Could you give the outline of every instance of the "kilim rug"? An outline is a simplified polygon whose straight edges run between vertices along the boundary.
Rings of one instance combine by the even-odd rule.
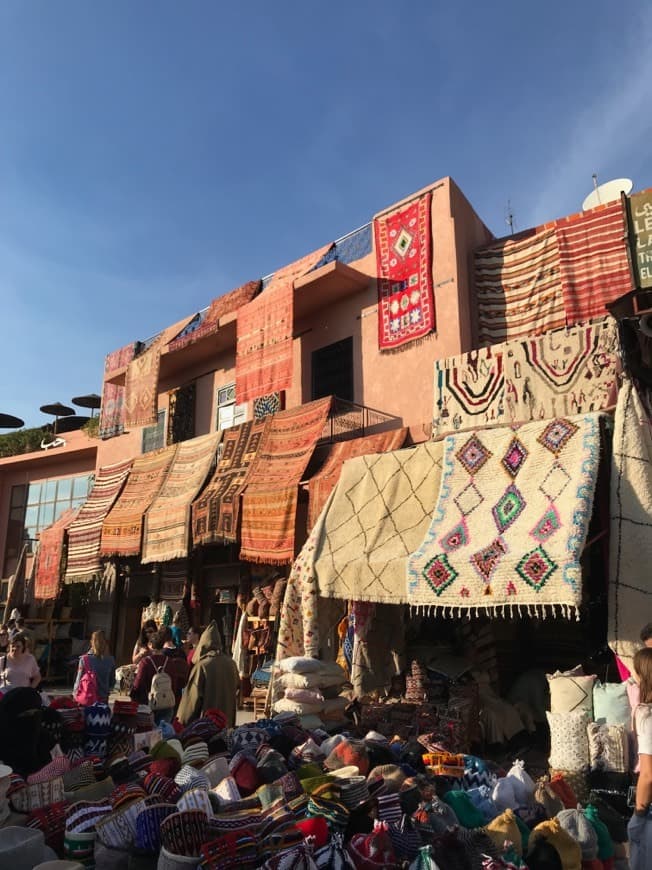
[[[436,501],[441,471],[442,443],[428,442],[414,448],[352,459],[345,463],[324,521],[324,530],[317,547],[315,569],[320,595],[347,600],[397,604],[406,602],[406,573],[407,559],[423,538],[430,522]]]
[[[232,543],[237,540],[240,514],[240,499],[250,465],[258,450],[263,433],[267,424],[265,420],[254,420],[228,429],[224,432],[221,456],[212,479],[199,498],[194,501],[192,507],[192,526],[193,546]]]
[[[431,214],[432,193],[429,192],[394,211],[380,215],[374,219],[374,230],[378,283],[378,308],[379,350],[384,351],[392,350],[415,340],[422,338],[435,330],[435,310],[433,290]]]
[[[424,541],[408,561],[408,603],[440,615],[457,616],[471,611],[496,615],[530,613],[543,616],[545,604],[559,607],[565,617],[577,614],[582,598],[582,577],[580,560],[590,519],[600,455],[599,417],[598,413],[525,424],[517,429],[503,428],[449,436],[444,441],[443,473],[437,506]]]
[[[167,562],[161,566],[161,571],[159,589],[159,598],[163,601],[180,601],[184,599],[186,593],[188,582],[188,574],[189,568],[187,559],[179,559]]]
[[[240,559],[271,564],[290,564],[295,557],[295,531],[298,488],[318,439],[322,436],[332,404],[332,397],[327,397],[279,413],[270,418],[258,451],[249,471],[243,496],[243,506]]]
[[[617,327],[614,318],[606,317],[593,322],[551,331],[536,337],[514,340],[435,362],[434,408],[432,438],[437,439],[449,433],[498,425],[507,425],[613,408],[617,391],[616,372],[618,357]]]
[[[150,452],[135,459],[124,488],[103,522],[100,549],[100,555],[118,555],[123,556],[138,555],[140,551],[144,516],[161,488],[178,449],[177,444]]]
[[[648,620],[652,598],[652,586],[650,582],[650,568],[652,553],[652,423],[637,391],[629,380],[625,380],[620,390],[615,414],[610,487],[610,520],[609,613],[608,639],[610,647],[632,671],[632,657],[640,645],[639,635],[642,625]]]
[[[196,386],[194,382],[183,386],[168,394],[167,435],[167,444],[174,444],[194,438],[195,432],[195,416]]]
[[[154,425],[157,421],[158,403],[158,384],[160,364],[160,356],[163,345],[163,332],[154,339],[150,346],[129,363],[125,379],[125,417],[124,426],[129,427]]]
[[[364,455],[369,455],[394,451],[402,447],[407,434],[407,428],[401,428],[333,444],[324,464],[317,474],[309,480],[309,509],[308,518],[309,528],[313,527],[328,497],[337,484],[344,462],[350,459]]]
[[[77,515],[78,509],[72,509],[67,510],[51,525],[39,533],[39,546],[35,572],[34,589],[34,598],[41,600],[48,600],[56,598],[60,587],[62,562],[64,550],[66,531],[72,523]]]
[[[542,231],[528,231],[528,235],[503,239],[478,249],[474,256],[474,281],[478,315],[479,341],[481,345],[490,345],[520,337],[533,335],[564,326],[566,322],[563,301],[557,238],[553,228]]]
[[[285,391],[278,391],[267,395],[253,399],[253,415],[254,419],[262,419],[267,416],[270,416],[284,409],[284,405]]]
[[[89,582],[100,576],[102,569],[100,559],[100,546],[103,521],[117,498],[132,467],[132,459],[120,463],[100,468],[96,475],[94,484],[86,502],[81,507],[77,517],[68,530],[68,549],[67,564],[64,583]]]
[[[261,284],[261,280],[254,280],[247,283],[213,300],[201,324],[194,330],[171,341],[168,346],[170,352],[178,351],[199,340],[216,333],[219,328],[219,319],[234,312],[251,301],[259,291]]]
[[[161,562],[187,557],[189,551],[190,533],[191,505],[205,482],[213,464],[222,432],[220,431],[183,442],[179,445],[169,470],[159,491],[145,514],[143,532],[142,563]]]
[[[292,339],[294,323],[294,281],[308,272],[332,246],[327,245],[275,273],[269,284],[260,295],[238,310],[237,324],[236,375],[236,395],[238,404],[291,387],[293,374],[292,355]]]
[[[100,415],[99,432],[100,438],[107,439],[123,433],[124,427],[124,418],[125,410],[124,406],[125,388],[123,384],[110,383],[105,380],[103,384],[102,400]],[[109,354],[105,357],[104,377],[127,365],[132,361],[136,345],[132,342],[124,347]]]
[[[619,200],[560,220],[555,223],[559,246],[562,290],[567,324],[573,324],[606,314],[606,305],[632,289],[633,285],[628,257],[626,221],[623,203]]]

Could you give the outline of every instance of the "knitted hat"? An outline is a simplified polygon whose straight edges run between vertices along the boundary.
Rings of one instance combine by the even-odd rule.
[[[422,798],[421,792],[418,784],[413,776],[405,779],[400,788],[399,795],[402,811],[406,815],[411,816],[417,809]]]
[[[572,788],[563,774],[558,772],[552,775],[550,781],[550,786],[555,793],[561,800],[566,809],[573,809],[577,807],[578,799]]]
[[[131,767],[136,772],[144,770],[148,771],[153,760],[151,756],[142,750],[136,750],[128,754],[128,760]]]
[[[120,784],[113,791],[111,797],[111,803],[114,811],[118,810],[125,807],[135,801],[141,800],[147,796],[145,789],[138,783]]]
[[[232,776],[227,776],[211,791],[219,797],[221,802],[226,803],[231,803],[240,800],[242,796],[239,791],[238,787]]]
[[[369,762],[366,747],[362,741],[352,740],[347,739],[338,744],[331,752],[324,762],[324,766],[329,770],[333,770],[341,767],[355,765],[359,770],[361,775],[367,775],[369,771]]]
[[[216,708],[210,708],[203,713],[203,718],[207,719],[214,724],[218,732],[224,730],[228,725],[228,721],[224,712]]]
[[[532,832],[530,838],[530,849],[532,849],[537,840],[542,837],[552,844],[560,856],[564,870],[581,870],[581,846],[562,827],[557,817],[539,824]]]
[[[397,862],[395,853],[388,832],[386,824],[377,822],[371,834],[356,834],[351,838],[347,849],[355,867],[359,870],[376,870],[376,868],[386,868],[395,866]]]
[[[574,840],[579,843],[581,850],[583,860],[592,860],[597,858],[598,850],[598,841],[596,832],[590,822],[582,812],[576,809],[572,810],[568,809],[558,813],[557,818],[562,828],[573,837]]]
[[[373,768],[367,777],[368,785],[379,780],[383,781],[388,792],[399,792],[401,786],[406,779],[405,775],[397,765],[384,765]]]
[[[135,776],[134,772],[131,767],[128,760],[125,756],[117,756],[109,761],[106,767],[107,771],[117,784],[125,783],[129,780],[134,778]]]
[[[406,860],[411,860],[416,857],[422,845],[422,840],[420,835],[412,823],[408,816],[403,815],[401,821],[397,824],[392,824],[388,826],[388,833],[396,854],[399,859]]]
[[[155,761],[166,759],[173,759],[180,762],[183,754],[183,749],[178,740],[173,743],[170,741],[161,740],[152,746],[150,750],[150,754]]]
[[[154,795],[160,798],[161,802],[170,803],[176,803],[182,793],[180,788],[172,779],[149,772],[144,779],[144,787],[149,795]]]
[[[496,846],[502,850],[506,841],[512,843],[519,857],[523,854],[523,842],[521,832],[514,813],[511,809],[507,809],[502,814],[498,816],[486,826],[486,831]]]
[[[176,805],[169,803],[159,803],[140,809],[136,817],[135,834],[135,844],[136,848],[158,854],[161,846],[161,835],[160,828],[163,820],[177,811]]]
[[[309,817],[322,816],[326,819],[330,828],[344,832],[348,823],[349,815],[349,811],[347,807],[339,801],[329,796],[328,788],[328,784],[319,788],[311,795],[307,806],[306,813]]]
[[[199,741],[191,745],[187,745],[183,753],[182,760],[182,764],[195,765],[203,765],[208,759],[208,747],[205,741]]]
[[[604,861],[614,856],[614,844],[607,827],[600,818],[598,810],[594,805],[590,804],[584,810],[584,814],[596,833],[598,843],[597,858]]]
[[[93,802],[100,801],[110,796],[114,790],[115,784],[110,776],[100,781],[84,787],[78,788],[72,793],[72,801],[88,801]],[[66,791],[65,796],[69,795]]]
[[[87,738],[91,739],[107,738],[111,732],[111,722],[112,716],[110,708],[108,704],[101,702],[97,702],[84,708],[85,724],[85,731]]]
[[[230,866],[237,866],[245,870],[256,867],[258,863],[258,842],[246,832],[230,832],[202,844],[201,853],[203,860],[201,866],[215,870],[225,870]]]
[[[287,766],[283,757],[280,753],[269,747],[265,747],[267,751],[259,755],[257,766],[258,774],[260,780],[265,783],[271,783],[283,776],[287,771]]]
[[[173,854],[189,856],[199,855],[202,843],[208,839],[208,823],[205,813],[199,810],[188,810],[174,813],[166,817],[161,823],[161,845]]]
[[[325,818],[320,816],[313,817],[298,821],[295,825],[302,831],[304,838],[313,837],[315,841],[314,848],[319,849],[327,844],[329,837],[329,829],[328,824]]]
[[[210,760],[200,768],[200,772],[206,776],[210,784],[210,788],[214,788],[223,778],[229,774],[229,763],[227,758],[223,756],[219,756]]]
[[[335,747],[346,740],[346,737],[342,734],[336,734],[330,737],[325,738],[320,744],[320,748],[326,758],[332,752]]]
[[[37,783],[46,782],[67,772],[71,769],[71,764],[69,760],[66,756],[62,755],[55,758],[48,764],[36,772],[28,776],[26,780],[28,785]]]
[[[63,801],[32,811],[25,822],[26,827],[38,829],[43,832],[46,844],[56,852],[60,854],[63,850],[63,843],[67,810],[68,806],[67,802]]]
[[[113,704],[113,716],[134,717],[138,714],[138,703],[134,701],[129,701],[116,699]]]
[[[111,848],[124,850],[129,847],[133,839],[133,833],[131,825],[127,817],[129,806],[119,811],[115,811],[96,821],[96,829],[97,839],[105,845]]]
[[[376,746],[389,746],[389,741],[387,737],[383,735],[376,731],[371,730],[365,735],[364,740],[365,744]]]
[[[473,804],[471,800],[465,792],[458,790],[451,790],[444,794],[443,799],[448,805],[452,807],[461,825],[468,828],[477,828],[484,826],[484,818],[477,808]],[[514,823],[517,832],[519,831],[514,821]]]
[[[235,781],[241,795],[245,796],[254,792],[261,783],[255,763],[250,756],[243,752],[238,752],[233,757],[230,763],[230,775]]]
[[[296,773],[290,772],[281,777],[276,782],[283,790],[284,798],[289,801],[303,795],[304,793],[300,780]]]
[[[296,775],[300,781],[323,775],[324,772],[322,766],[316,763],[312,763],[303,765],[296,770]]]
[[[81,801],[69,806],[66,812],[66,820],[65,824],[66,830],[81,833],[93,831],[97,821],[102,818],[112,813],[112,808],[109,800],[95,802]]]
[[[158,775],[174,779],[181,769],[181,765],[179,760],[175,758],[166,758],[158,760],[152,761],[149,766],[149,771]]]
[[[249,725],[239,727],[234,730],[231,739],[231,747],[234,754],[242,750],[249,750],[255,753],[256,749],[260,745],[268,740],[267,732],[259,727]]]
[[[177,802],[177,807],[179,811],[186,810],[200,810],[205,813],[209,820],[213,815],[213,811],[210,799],[206,790],[199,788],[195,788],[184,792]]]

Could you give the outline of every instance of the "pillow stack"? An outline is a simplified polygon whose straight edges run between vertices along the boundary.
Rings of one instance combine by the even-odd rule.
[[[295,656],[281,660],[279,667],[281,672],[277,684],[283,693],[282,697],[274,703],[275,713],[294,713],[300,717],[311,716],[319,716],[323,721],[339,722],[344,720],[344,710],[348,703],[347,699],[339,695],[346,681],[346,676],[342,668],[335,662],[324,662],[311,658]]]

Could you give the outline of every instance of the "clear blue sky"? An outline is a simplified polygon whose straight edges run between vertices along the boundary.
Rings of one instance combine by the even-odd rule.
[[[32,425],[46,421],[37,406],[100,389],[104,353],[193,313],[233,286],[266,273],[366,222],[376,210],[442,176],[452,175],[496,235],[505,234],[505,204],[510,198],[518,229],[580,209],[594,170],[600,177],[631,176],[637,189],[652,185],[650,86],[652,79],[652,13],[648,2],[500,2],[417,0],[401,4],[382,0],[273,0],[228,3],[217,0],[4,0],[0,5],[0,411],[18,414]]]

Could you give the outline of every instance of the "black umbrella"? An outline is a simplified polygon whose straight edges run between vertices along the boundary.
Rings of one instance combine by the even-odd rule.
[[[40,412],[51,415],[55,417],[54,428],[55,435],[57,431],[57,425],[59,417],[67,417],[75,414],[74,409],[64,405],[59,402],[48,404],[40,407]]]
[[[24,426],[24,421],[19,418],[9,414],[0,413],[0,428],[19,428]]]
[[[94,411],[100,408],[101,404],[101,397],[95,393],[73,398],[72,403],[79,407],[90,409]]]
[[[68,416],[58,421],[56,429],[57,434],[79,430],[84,425],[90,420],[90,417],[74,415],[72,416]]]

